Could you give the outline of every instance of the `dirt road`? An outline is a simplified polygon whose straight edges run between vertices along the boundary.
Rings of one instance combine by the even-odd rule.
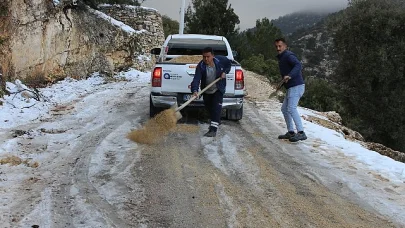
[[[250,93],[250,100],[244,106],[244,119],[239,122],[223,121],[216,139],[202,137],[208,128],[207,124],[198,124],[193,117],[157,145],[137,145],[124,137],[131,129],[140,127],[148,120],[148,86],[127,83],[123,85],[105,85],[94,93],[84,96],[79,100],[56,109],[53,117],[25,127],[30,136],[15,138],[14,145],[23,153],[44,153],[44,159],[38,168],[27,171],[23,168],[16,169],[14,173],[23,172],[27,175],[19,179],[11,180],[3,173],[4,181],[15,181],[11,189],[2,189],[2,227],[29,227],[36,225],[43,227],[256,227],[396,227],[389,218],[382,216],[347,190],[338,179],[325,168],[313,164],[300,154],[300,145],[280,141],[275,138],[281,131],[279,126],[260,115],[253,102],[256,98],[254,92]]]

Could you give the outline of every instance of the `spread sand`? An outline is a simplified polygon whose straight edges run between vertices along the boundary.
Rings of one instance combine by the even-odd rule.
[[[199,132],[200,128],[199,126],[195,125],[182,124],[178,124],[176,128],[172,130],[173,132],[180,133],[185,133],[189,134],[191,133],[195,133]]]
[[[37,168],[39,165],[39,163],[37,162],[30,162],[28,159],[24,160],[16,156],[12,155],[13,156],[9,156],[0,159],[0,165],[3,165],[8,164],[12,166],[17,166],[21,164],[23,164],[29,167],[33,168]]]
[[[153,118],[148,121],[142,129],[132,131],[128,134],[127,138],[135,142],[143,144],[153,144],[157,143],[173,129],[175,129],[177,121],[174,109],[168,109],[158,114]]]

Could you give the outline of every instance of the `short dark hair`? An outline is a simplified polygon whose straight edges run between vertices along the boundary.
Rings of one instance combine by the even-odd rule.
[[[276,40],[275,38],[275,44],[276,42],[280,42],[280,41],[286,44],[288,43],[286,42],[285,38],[277,38]]]
[[[208,53],[209,52],[213,54],[214,56],[214,51],[212,47],[205,47],[202,51],[202,53]]]

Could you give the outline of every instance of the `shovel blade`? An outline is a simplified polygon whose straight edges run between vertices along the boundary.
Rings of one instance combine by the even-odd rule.
[[[181,111],[176,109],[178,109],[177,101],[171,108],[172,109],[175,111],[175,115],[177,120],[179,120],[183,117],[182,116],[180,112]]]
[[[269,96],[270,99],[276,96],[277,95],[277,91],[273,91],[275,92],[272,92]]]
[[[176,113],[175,111],[176,119],[179,120],[182,118],[181,112],[180,114],[180,111],[177,111]]]

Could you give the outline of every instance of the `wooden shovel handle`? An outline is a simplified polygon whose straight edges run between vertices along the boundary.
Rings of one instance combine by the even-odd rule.
[[[284,84],[285,82],[284,78],[283,80],[279,81],[277,85],[276,90],[269,95],[269,99],[270,98],[274,97]]]
[[[192,96],[189,100],[184,103],[179,107],[175,109],[176,112],[181,110],[194,100],[198,97],[203,93],[217,82],[223,78],[221,77],[220,77],[216,79],[212,82],[199,92],[198,92],[197,96]]]

